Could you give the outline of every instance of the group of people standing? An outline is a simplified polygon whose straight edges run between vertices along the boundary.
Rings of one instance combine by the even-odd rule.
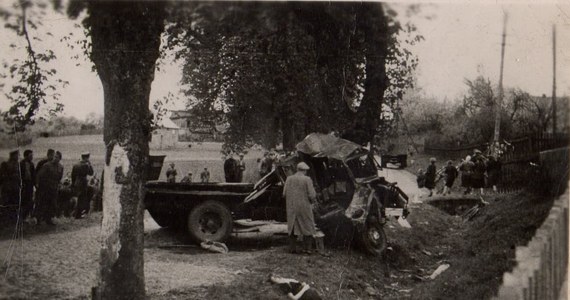
[[[34,165],[34,154],[32,150],[28,149],[23,152],[23,157],[21,161],[19,150],[10,151],[8,160],[0,164],[0,197],[2,205],[8,208],[10,219],[23,221],[29,218],[36,218],[38,224],[44,222],[49,225],[55,225],[53,218],[57,215],[58,195],[64,172],[64,168],[61,163],[62,156],[61,152],[49,149],[45,158]],[[88,183],[87,177],[94,174],[89,158],[90,154],[86,152],[81,154],[81,160],[73,166],[71,177],[71,183],[73,194],[77,199],[77,206],[75,210],[75,218],[82,219],[89,210],[91,197],[87,191]]]
[[[452,160],[448,161],[446,166],[437,171],[435,158],[430,158],[430,164],[425,173],[420,169],[418,173],[418,185],[421,187],[425,186],[430,192],[428,196],[432,196],[437,182],[444,177],[445,183],[442,194],[446,195],[451,193],[451,189],[456,179],[461,173],[461,186],[465,188],[464,194],[471,194],[474,190],[483,196],[485,187],[491,187],[493,192],[497,192],[497,186],[499,182],[501,169],[501,163],[494,155],[484,156],[480,150],[475,149],[472,156],[468,155],[458,166],[454,165]]]
[[[170,163],[169,167],[166,172],[167,182],[171,183],[175,183],[176,181],[177,171],[174,163]],[[200,176],[200,182],[205,183],[209,182],[210,180],[210,173],[207,167],[205,167],[201,173]],[[192,183],[193,181],[193,174],[191,170],[189,170],[186,175],[182,178],[181,183]]]

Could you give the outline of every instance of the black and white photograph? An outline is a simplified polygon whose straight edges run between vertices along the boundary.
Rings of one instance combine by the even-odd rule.
[[[569,0],[351,1],[25,0],[0,1],[0,299],[223,299],[280,299],[303,300],[334,299],[487,299],[568,300],[570,127],[570,4]]]

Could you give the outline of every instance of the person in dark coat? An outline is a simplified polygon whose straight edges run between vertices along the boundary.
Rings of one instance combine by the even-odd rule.
[[[63,176],[63,167],[60,163],[62,155],[58,150],[51,161],[45,163],[37,173],[37,182],[38,186],[37,193],[37,209],[38,225],[41,221],[45,221],[49,225],[55,225],[52,219],[56,213],[58,193],[60,181]]]
[[[471,179],[473,172],[474,167],[474,163],[472,161],[471,156],[468,155],[465,159],[461,164],[460,168],[461,174],[461,181],[462,187],[466,188],[466,189],[463,194],[470,194],[472,190],[472,186]]]
[[[501,175],[501,171],[502,165],[500,161],[494,156],[493,155],[489,157],[489,160],[487,166],[488,184],[487,186],[492,188],[495,193],[497,192],[497,186],[499,182]]]
[[[90,202],[92,194],[88,190],[88,180],[87,176],[92,176],[94,173],[93,169],[89,160],[90,156],[90,152],[86,152],[81,154],[81,160],[73,166],[71,175],[72,185],[73,190],[75,195],[78,199],[77,208],[75,212],[75,218],[80,219],[84,217],[88,213],[90,209]]]
[[[237,161],[233,158],[233,153],[230,152],[227,159],[225,160],[224,164],[224,168],[225,178],[226,182],[237,182],[238,176],[238,165]]]
[[[20,162],[20,167],[21,185],[22,183],[21,193],[20,219],[25,220],[31,213],[33,209],[34,204],[33,200],[35,181],[36,174],[35,173],[35,169],[33,161],[33,151],[28,149],[24,151],[24,158]]]
[[[21,186],[19,166],[19,150],[14,150],[9,153],[9,158],[7,161],[0,163],[0,199],[2,200],[2,204],[10,207],[8,217],[11,222],[17,220],[17,212],[20,200],[20,190]]]
[[[52,149],[48,149],[47,152],[46,158],[43,159],[38,162],[35,169],[36,173],[37,174],[43,165],[48,162],[52,160],[54,156],[55,152],[56,151]]]
[[[436,176],[437,170],[435,165],[436,161],[437,160],[433,157],[431,158],[430,159],[430,164],[427,168],[425,175],[425,186],[430,192],[428,196],[430,198],[433,194],[433,190],[435,187]]]
[[[456,167],[453,165],[453,161],[449,160],[447,163],[447,165],[444,170],[445,178],[445,185],[444,189],[443,194],[451,194],[451,189],[454,183],[454,182],[458,175],[458,171]]]
[[[486,162],[486,158],[482,155],[481,151],[476,149],[474,153],[473,161],[474,165],[473,171],[471,179],[471,185],[473,189],[478,189],[481,195],[485,194],[484,193],[485,182]]]

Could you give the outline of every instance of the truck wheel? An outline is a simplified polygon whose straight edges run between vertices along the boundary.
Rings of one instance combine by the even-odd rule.
[[[387,239],[382,225],[378,221],[375,217],[371,217],[373,218],[368,219],[361,233],[361,243],[364,251],[369,254],[375,256],[379,256],[386,250],[387,246]]]
[[[232,218],[231,213],[227,206],[220,202],[210,200],[199,204],[191,210],[188,216],[187,223],[187,227],[190,234],[193,239],[198,242],[211,241],[222,242],[228,238],[232,231]]]
[[[149,213],[153,219],[159,226],[164,227],[170,227],[174,226],[173,219],[169,213],[160,213],[154,210],[150,209]]]

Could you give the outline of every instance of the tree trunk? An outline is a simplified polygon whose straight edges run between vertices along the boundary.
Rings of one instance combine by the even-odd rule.
[[[382,8],[382,4],[377,3],[363,2],[361,8],[361,16],[358,24],[362,29],[364,33],[366,52],[366,77],[364,85],[364,92],[362,100],[357,112],[355,122],[355,128],[363,128],[363,133],[356,143],[363,144],[372,141],[378,127],[385,90],[389,83],[386,74],[386,70],[385,63],[388,51],[389,35],[386,19]]]
[[[164,2],[124,2],[90,1],[88,5],[89,16],[85,24],[90,29],[92,41],[92,58],[103,86],[105,110],[104,129],[104,139],[107,149],[104,177],[102,234],[99,286],[93,298],[110,299],[145,299],[143,244],[143,184],[145,180],[149,150],[148,145],[150,134],[149,97],[160,46],[160,39],[164,26],[165,11]]]

